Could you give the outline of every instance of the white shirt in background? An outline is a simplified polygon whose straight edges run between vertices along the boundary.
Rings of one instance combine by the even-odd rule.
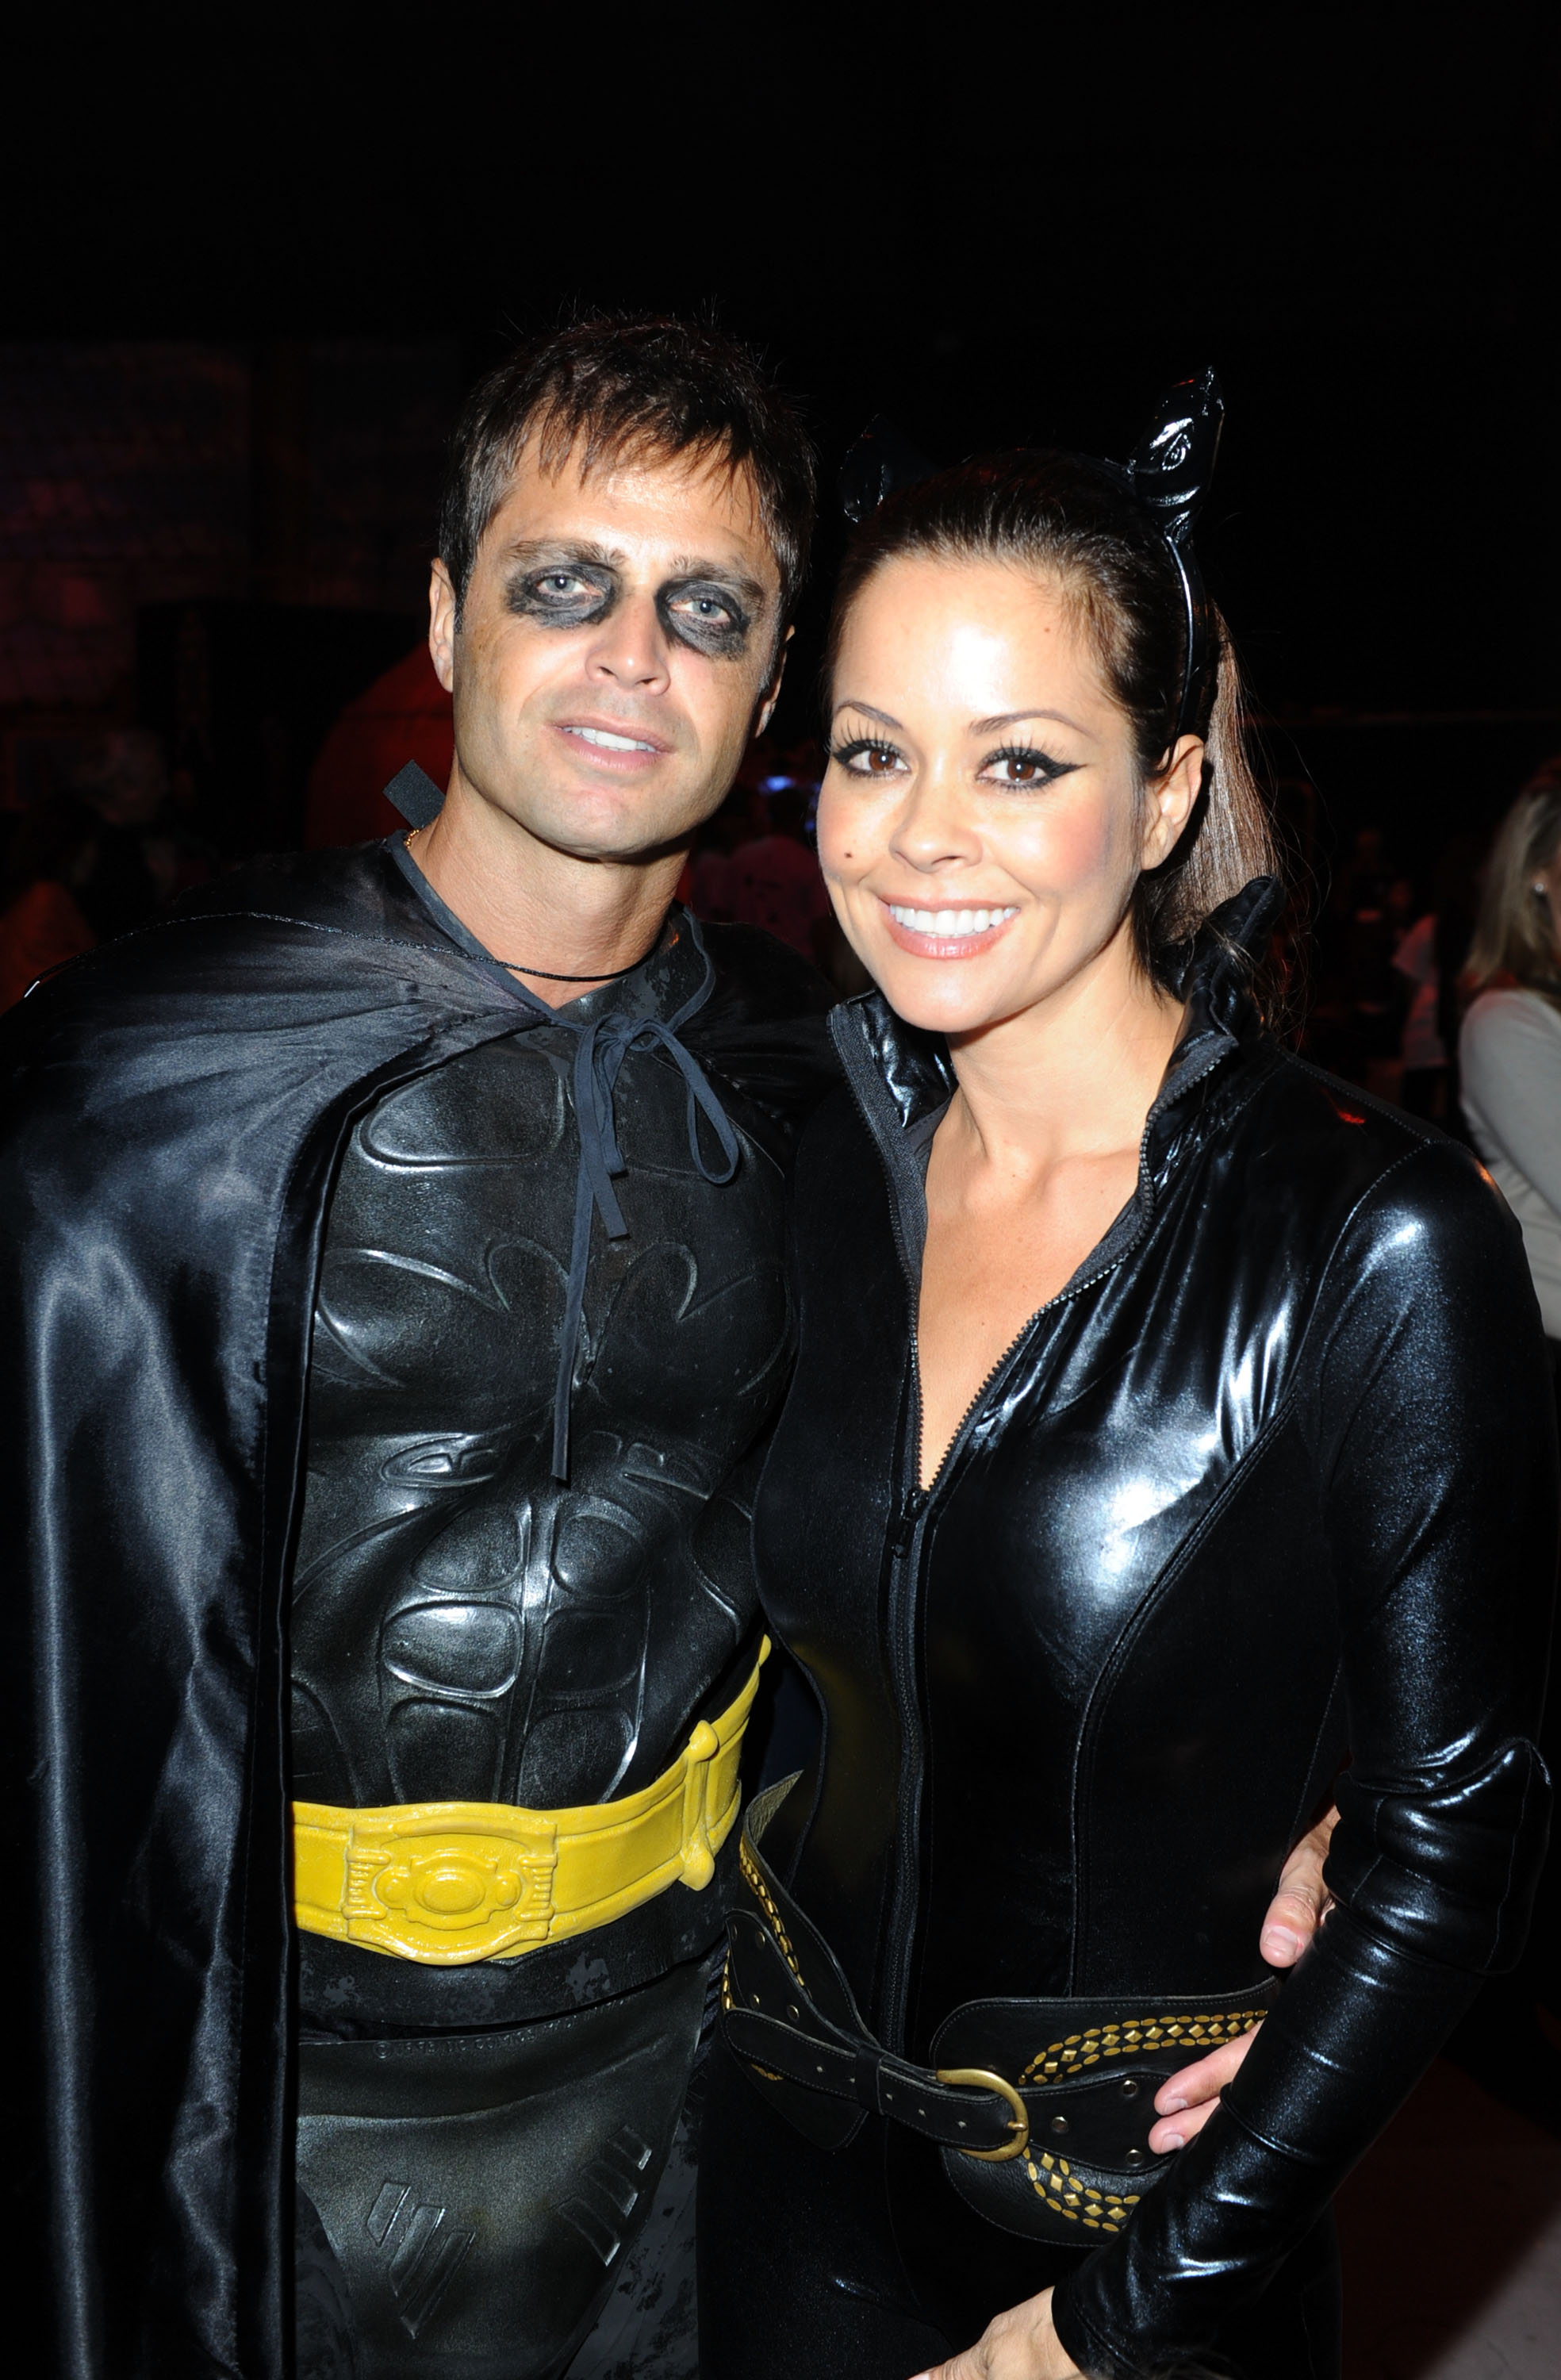
[[[1463,1024],[1459,1042],[1461,1103],[1476,1147],[1521,1224],[1524,1243],[1547,1337],[1561,1341],[1561,1011],[1538,993],[1517,990],[1484,992],[1474,1002]]]

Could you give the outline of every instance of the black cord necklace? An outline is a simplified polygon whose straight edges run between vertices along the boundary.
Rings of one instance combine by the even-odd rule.
[[[630,965],[618,970],[584,975],[569,974],[538,969],[526,963],[504,961],[497,962],[507,969],[543,980],[571,982],[602,982],[620,979],[645,964],[652,951]]]

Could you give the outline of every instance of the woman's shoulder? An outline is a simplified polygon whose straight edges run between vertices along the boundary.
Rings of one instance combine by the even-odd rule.
[[[1282,1196],[1298,1216],[1311,1210],[1319,1224],[1331,1213],[1340,1238],[1414,1230],[1416,1236],[1506,1235],[1511,1223],[1503,1199],[1471,1150],[1436,1127],[1286,1051],[1246,1112],[1243,1135],[1252,1155],[1254,1178],[1248,1189],[1262,1201],[1265,1190]]]
[[[1485,989],[1471,1002],[1460,1029],[1460,1052],[1479,1055],[1512,1045],[1561,1046],[1561,1007],[1540,991],[1514,984]]]

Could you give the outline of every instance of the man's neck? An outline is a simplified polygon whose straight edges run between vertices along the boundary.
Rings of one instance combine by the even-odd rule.
[[[456,774],[438,818],[408,837],[408,853],[451,913],[525,986],[553,1006],[635,965],[655,947],[686,855],[679,848],[635,862],[583,858],[546,844],[465,788]]]

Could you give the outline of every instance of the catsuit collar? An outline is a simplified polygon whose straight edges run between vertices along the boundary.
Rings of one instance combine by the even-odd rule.
[[[1131,1240],[1176,1161],[1198,1137],[1205,1082],[1236,1050],[1261,1037],[1262,1026],[1250,989],[1252,975],[1283,903],[1283,890],[1272,877],[1257,877],[1211,915],[1196,938],[1180,989],[1187,1008],[1185,1024],[1148,1115],[1142,1146],[1139,1191],[1090,1261],[1095,1266],[1122,1237]],[[909,1026],[897,1016],[880,992],[873,990],[832,1010],[829,1024],[846,1075],[889,1175],[906,1262],[918,1272],[925,1225],[925,1173],[929,1144],[956,1087],[945,1037]]]

